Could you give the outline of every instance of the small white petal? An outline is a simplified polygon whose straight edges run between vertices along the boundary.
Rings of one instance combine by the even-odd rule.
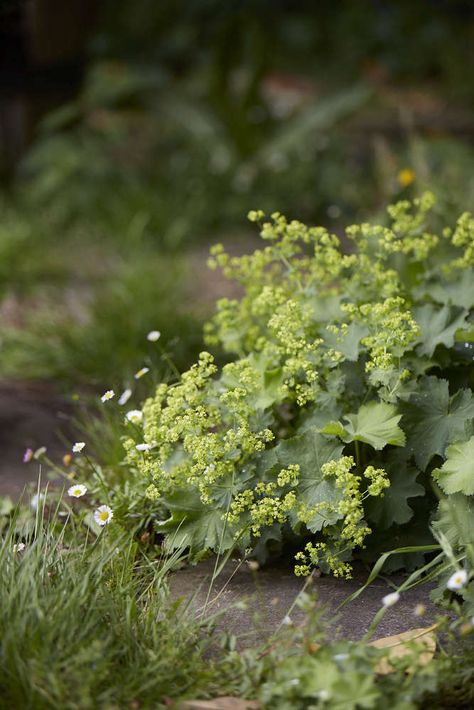
[[[452,591],[455,591],[460,589],[466,585],[468,579],[468,575],[466,570],[462,569],[452,574],[447,583],[447,588]]]
[[[83,442],[77,442],[73,445],[72,450],[72,452],[75,453],[80,453],[85,447],[87,445]]]
[[[143,412],[139,410],[132,410],[128,412],[127,411],[126,418],[127,420],[132,423],[137,424],[141,422],[143,418]]]
[[[118,400],[118,404],[122,406],[126,404],[130,398],[132,394],[132,390],[128,388],[124,390],[124,391],[121,395]]]
[[[388,607],[395,605],[398,602],[400,598],[400,594],[397,592],[393,592],[383,597],[382,602],[383,606]]]
[[[107,390],[101,397],[101,401],[104,403],[109,400],[110,400],[115,396],[115,392],[112,390]]]
[[[26,547],[25,543],[21,542],[19,543],[18,543],[13,546],[13,550],[15,553],[24,551]]]
[[[153,330],[149,332],[147,336],[147,340],[151,342],[155,342],[158,341],[161,336],[161,332],[157,330]]]
[[[152,445],[147,443],[143,443],[136,445],[136,450],[143,452],[149,451],[152,449]]]
[[[282,623],[283,625],[288,626],[292,626],[293,624],[293,622],[290,616],[288,615],[287,615],[283,618]]]
[[[139,379],[149,372],[149,368],[148,367],[144,367],[139,370],[139,371],[135,373],[134,377],[135,379]]]
[[[44,446],[43,446],[39,448],[34,452],[33,456],[35,459],[39,459],[42,456],[47,452],[47,448]]]
[[[101,526],[104,526],[109,523],[113,516],[113,512],[111,508],[106,505],[101,505],[94,513],[94,519],[97,524]]]
[[[39,503],[45,499],[45,495],[44,493],[40,493],[40,494],[37,493],[32,496],[30,504],[33,510],[37,510]]]
[[[85,485],[81,484],[77,484],[72,486],[68,489],[68,496],[78,498],[83,496],[87,491],[87,487]]]

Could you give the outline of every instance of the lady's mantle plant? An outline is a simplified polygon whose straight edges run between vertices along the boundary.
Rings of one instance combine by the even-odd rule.
[[[188,546],[194,556],[208,550],[250,549],[259,557],[286,541],[298,545],[296,574],[307,574],[315,564],[338,575],[350,575],[350,558],[365,547],[375,556],[382,549],[428,534],[428,518],[436,500],[431,489],[474,495],[473,440],[474,400],[467,386],[473,377],[471,309],[474,305],[474,221],[468,213],[462,215],[453,229],[433,230],[437,219],[433,195],[427,194],[411,203],[404,201],[388,208],[388,226],[365,224],[348,227],[344,242],[321,226],[311,228],[276,213],[266,222],[262,212],[250,212],[249,219],[259,224],[266,246],[249,256],[229,257],[220,244],[213,248],[209,265],[242,285],[242,298],[219,300],[217,314],[205,330],[209,346],[222,346],[233,359],[220,369],[207,351],[174,385],[161,384],[144,406],[142,422],[125,441],[128,462],[150,480],[148,496],[161,499],[172,516],[160,524],[170,547]]]

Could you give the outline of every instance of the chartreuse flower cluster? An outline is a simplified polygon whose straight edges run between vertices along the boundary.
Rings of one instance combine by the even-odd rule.
[[[463,215],[454,230],[438,229],[432,211],[435,199],[429,193],[411,203],[404,201],[390,207],[386,225],[365,224],[348,227],[344,240],[322,227],[310,227],[276,213],[268,221],[262,212],[250,212],[249,219],[259,224],[264,246],[248,256],[230,257],[220,244],[213,248],[209,264],[240,284],[243,297],[218,301],[216,314],[205,330],[207,345],[223,347],[232,360],[219,369],[210,353],[202,352],[197,363],[172,384],[160,384],[124,440],[128,463],[149,480],[148,497],[161,500],[172,516],[159,524],[170,546],[187,546],[195,556],[208,550],[249,549],[260,559],[283,548],[286,540],[300,540],[301,550],[296,557],[296,574],[308,574],[314,564],[337,575],[350,575],[350,560],[357,552],[369,557],[368,542],[374,547],[409,528],[415,499],[423,495],[432,457],[443,456],[451,443],[466,441],[470,430],[465,420],[474,417],[470,391],[444,385],[442,372],[456,356],[455,340],[469,332],[474,296],[470,270],[459,279],[459,269],[470,269],[474,242],[472,217]],[[459,414],[446,425],[442,413],[459,409]],[[461,360],[457,367],[472,367]]]

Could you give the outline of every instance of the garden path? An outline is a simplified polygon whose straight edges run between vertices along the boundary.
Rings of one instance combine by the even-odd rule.
[[[268,639],[288,615],[292,623],[301,624],[304,619],[304,612],[296,608],[289,612],[298,594],[305,584],[305,580],[294,575],[290,563],[285,566],[263,568],[253,572],[247,564],[234,561],[228,563],[208,594],[214,566],[214,560],[208,560],[195,566],[188,567],[175,573],[172,578],[171,587],[174,596],[188,598],[193,613],[218,614],[217,625],[219,629],[235,635],[241,648],[248,647]],[[314,577],[310,586],[316,593],[319,605],[325,608],[325,619],[330,622],[329,636],[348,638],[353,640],[360,639],[368,629],[373,618],[382,605],[381,599],[394,589],[385,581],[380,579],[371,584],[359,597],[338,611],[339,605],[366,582],[367,574],[361,567],[356,567],[351,581],[339,580],[329,576]],[[378,638],[394,635],[414,628],[427,627],[434,623],[439,611],[429,600],[429,586],[425,585],[402,593],[398,603],[387,610],[373,637]],[[420,618],[414,614],[415,606],[424,604],[425,614]],[[403,577],[397,576],[390,579],[393,584],[401,583]]]
[[[40,468],[32,463],[26,466],[23,462],[23,456],[26,448],[30,447],[34,450],[42,446],[47,446],[48,456],[53,460],[59,460],[67,448],[61,438],[61,434],[66,437],[70,428],[68,421],[71,407],[50,384],[37,382],[0,382],[0,495],[8,495],[15,499],[19,498],[26,484],[37,479]]]

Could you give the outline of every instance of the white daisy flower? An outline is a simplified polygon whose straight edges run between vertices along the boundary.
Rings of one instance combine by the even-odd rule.
[[[72,448],[72,452],[75,453],[80,453],[84,449],[86,445],[85,442],[76,442],[73,446]]]
[[[45,495],[44,493],[40,493],[40,494],[37,493],[32,496],[30,504],[33,510],[37,510],[39,503],[45,499]]]
[[[139,410],[132,410],[126,413],[126,419],[130,422],[134,424],[137,424],[141,422],[143,418],[143,412]]]
[[[287,615],[283,618],[282,623],[283,625],[288,626],[292,626],[293,624],[293,622],[290,616],[288,615]]]
[[[152,445],[147,443],[143,443],[136,445],[136,450],[143,452],[149,451],[152,449]]]
[[[20,543],[14,544],[13,549],[14,553],[16,553],[24,551],[26,547],[25,543],[21,542]]]
[[[101,505],[94,513],[94,519],[97,524],[101,526],[104,526],[110,522],[113,516],[113,512],[111,508],[106,505]]]
[[[149,368],[148,367],[144,367],[139,370],[139,371],[135,373],[134,377],[135,379],[139,379],[149,372]]]
[[[466,585],[468,579],[468,575],[466,570],[462,569],[452,574],[447,583],[447,588],[452,591],[456,591],[460,589]]]
[[[392,592],[394,593],[390,593],[383,597],[382,602],[383,606],[386,607],[390,607],[394,605],[398,602],[400,598],[400,594],[397,592]]]
[[[118,404],[122,406],[126,404],[132,395],[132,390],[128,388],[123,391],[118,400]]]
[[[85,485],[81,484],[75,484],[69,488],[67,492],[70,497],[78,498],[83,496],[87,491],[87,487]]]
[[[101,397],[101,401],[104,403],[109,400],[110,400],[115,396],[115,392],[112,390],[107,390]]]
[[[151,342],[155,342],[158,341],[161,336],[161,332],[157,330],[151,330],[147,335],[147,340]]]

